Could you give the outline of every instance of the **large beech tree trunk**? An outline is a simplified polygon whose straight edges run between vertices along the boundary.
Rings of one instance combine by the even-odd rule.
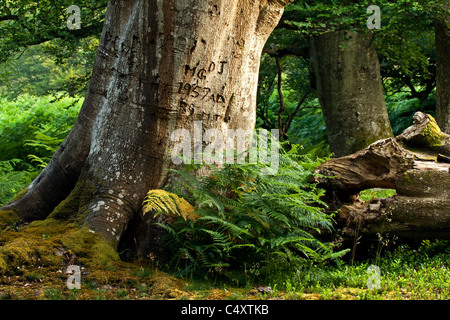
[[[331,160],[319,166],[316,172],[321,174],[314,178],[319,185],[327,190],[327,199],[334,209],[339,209],[337,219],[347,237],[353,237],[357,234],[391,233],[401,237],[424,239],[435,238],[450,238],[450,135],[441,132],[434,118],[418,111],[414,117],[414,125],[408,128],[399,137],[381,140],[351,155]],[[370,188],[394,188],[397,194],[392,198],[374,199],[364,203],[358,199],[358,193],[362,190]]]
[[[162,187],[168,180],[167,170],[171,165],[170,151],[175,144],[170,137],[176,128],[185,128],[193,133],[193,121],[202,121],[203,129],[253,129],[255,123],[256,89],[261,51],[269,35],[278,22],[289,0],[257,0],[253,1],[227,0],[159,0],[155,1],[137,0],[124,1],[110,0],[89,90],[76,124],[47,167],[31,185],[22,197],[2,209],[16,210],[21,220],[28,221],[45,218],[50,214],[56,218],[81,217],[91,230],[102,235],[113,245],[117,245],[129,223],[139,212],[146,193],[149,189]]]
[[[310,42],[310,60],[315,78],[320,102],[325,120],[331,151],[338,157],[353,153],[380,139],[393,136],[384,99],[379,64],[377,54],[372,43],[373,35],[368,33],[343,31],[334,31],[311,37]]]

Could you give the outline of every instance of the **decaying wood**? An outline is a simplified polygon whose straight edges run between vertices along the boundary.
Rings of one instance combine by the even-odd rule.
[[[337,221],[347,237],[362,234],[391,233],[400,237],[417,238],[450,238],[450,164],[447,160],[450,143],[449,135],[441,132],[432,116],[419,112],[414,115],[414,124],[397,137],[381,140],[354,154],[330,160],[317,168],[315,180],[319,186],[327,190],[327,201],[333,209],[339,209]],[[390,198],[375,199],[365,202],[358,199],[358,192],[371,188],[389,188],[396,189],[396,195]]]

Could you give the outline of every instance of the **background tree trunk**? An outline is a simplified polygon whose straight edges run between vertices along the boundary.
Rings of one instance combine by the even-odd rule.
[[[50,214],[55,218],[64,219],[76,217],[87,224],[91,231],[101,234],[112,244],[116,246],[132,218],[138,214],[147,190],[161,187],[168,182],[167,169],[171,166],[170,151],[175,143],[170,138],[174,129],[183,128],[193,133],[193,121],[202,121],[203,129],[253,129],[256,115],[256,89],[261,51],[265,42],[280,18],[284,7],[291,1],[234,1],[216,0],[212,1],[172,0],[146,1],[142,0],[124,1],[110,0],[89,91],[75,126],[42,174],[29,186],[28,191],[22,198],[7,205],[4,209],[15,209],[23,221],[43,219]]]
[[[310,59],[315,77],[320,102],[325,120],[331,151],[338,157],[351,154],[366,147],[377,140],[393,136],[388,116],[383,93],[378,58],[372,43],[373,35],[346,31],[327,32],[321,35],[310,37]]]
[[[437,69],[436,80],[436,120],[442,131],[450,134],[450,62],[448,56],[450,49],[450,30],[449,26],[450,20],[450,15],[448,13],[440,19],[435,19],[436,64]],[[450,6],[447,4],[447,11]]]

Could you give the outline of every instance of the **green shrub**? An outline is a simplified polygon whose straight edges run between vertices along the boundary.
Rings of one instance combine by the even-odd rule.
[[[257,268],[263,270],[270,265],[281,268],[295,261],[301,263],[308,260],[320,261],[341,256],[344,252],[334,253],[330,244],[320,242],[313,236],[312,231],[317,232],[325,229],[332,230],[332,217],[324,212],[325,204],[320,199],[324,192],[308,182],[315,167],[320,163],[304,156],[298,157],[298,146],[294,146],[289,152],[281,149],[279,169],[275,175],[263,175],[264,164],[242,164],[226,165],[221,169],[210,167],[211,174],[206,177],[196,178],[188,173],[177,171],[180,176],[177,193],[184,196],[195,208],[195,219],[189,219],[179,216],[175,223],[168,225],[160,224],[167,232],[166,241],[174,256],[171,267],[184,276],[195,273],[207,274],[207,272],[228,274],[235,278],[237,273],[245,273],[247,268]]]

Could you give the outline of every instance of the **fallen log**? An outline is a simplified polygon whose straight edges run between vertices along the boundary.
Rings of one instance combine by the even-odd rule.
[[[342,229],[345,237],[355,237],[355,235],[385,233],[394,234],[399,237],[421,239],[432,239],[437,238],[450,239],[450,164],[447,160],[450,155],[450,136],[441,131],[432,117],[419,111],[414,117],[414,124],[397,137],[378,141],[366,148],[351,155],[329,160],[317,168],[314,180],[319,186],[327,191],[325,198],[332,210],[338,210],[336,225]],[[396,190],[396,195],[389,198],[374,199],[364,202],[357,197],[362,190],[373,188],[388,188]]]

